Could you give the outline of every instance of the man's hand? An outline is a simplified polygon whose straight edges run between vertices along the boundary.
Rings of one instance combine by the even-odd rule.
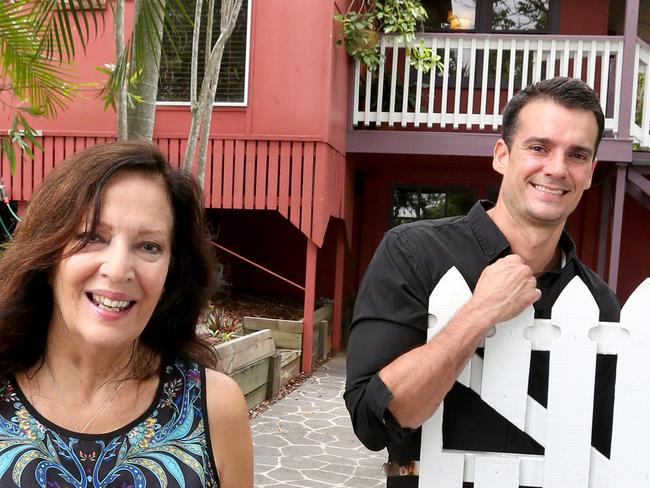
[[[444,329],[429,342],[402,355],[382,369],[378,374],[394,396],[387,406],[402,427],[417,428],[435,412],[467,361],[474,352],[479,342],[493,325],[514,317],[541,297],[541,292],[536,287],[536,281],[531,269],[520,256],[512,254],[499,260],[484,269],[478,281],[471,299],[457,312]],[[411,374],[416,370],[421,373],[415,375]]]
[[[489,322],[493,324],[505,321],[515,317],[527,307],[541,298],[541,291],[536,288],[536,280],[530,268],[519,255],[512,254],[498,260],[484,269],[478,280],[472,297],[465,307],[476,313],[485,314]]]

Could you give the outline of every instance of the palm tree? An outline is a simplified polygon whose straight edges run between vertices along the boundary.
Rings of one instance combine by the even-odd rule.
[[[65,68],[75,57],[77,43],[84,50],[92,34],[98,29],[98,18],[103,18],[100,0],[40,0],[36,2],[29,0],[0,1],[0,91],[9,92],[11,96],[4,96],[2,103],[13,111],[13,119],[8,135],[2,137],[1,151],[9,158],[12,172],[16,161],[15,145],[32,157],[31,147],[38,144],[36,133],[29,124],[26,115],[52,117],[60,110],[65,108],[76,87],[68,75]],[[78,37],[74,38],[74,31],[78,32]]]

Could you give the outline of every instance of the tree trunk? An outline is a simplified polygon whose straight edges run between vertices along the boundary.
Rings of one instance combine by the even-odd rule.
[[[190,104],[193,109],[196,103],[198,77],[198,58],[200,34],[201,18],[203,0],[196,0],[193,33],[192,43],[191,66],[190,97]]]
[[[160,65],[161,45],[164,23],[164,11],[160,15],[156,16],[155,28],[157,32],[152,37],[151,41],[143,45],[143,59],[139,61],[142,69],[137,81],[131,88],[131,92],[136,96],[140,97],[141,101],[128,111],[128,139],[139,139],[148,141],[152,140],[154,126]],[[137,24],[141,9],[143,0],[135,0],[135,21]],[[164,10],[167,0],[158,0],[160,7]]]
[[[127,101],[126,82],[119,87],[117,95],[117,138],[121,141],[126,140],[128,136],[127,129]],[[115,13],[115,37],[116,59],[120,59],[124,54],[124,4],[125,0],[116,0]]]
[[[221,62],[226,42],[232,34],[242,5],[242,0],[222,0],[221,13],[220,34],[210,54],[209,60],[206,66],[196,111],[193,111],[189,137],[185,157],[185,169],[190,170],[194,167],[193,163],[196,157],[196,171],[198,182],[203,188],[208,139],[212,117],[212,109],[218,84]],[[196,144],[197,134],[199,138],[199,154],[196,156]]]

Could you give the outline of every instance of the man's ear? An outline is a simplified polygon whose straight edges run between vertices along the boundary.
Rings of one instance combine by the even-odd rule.
[[[499,173],[503,175],[508,162],[509,150],[507,145],[503,138],[499,138],[496,143],[493,150],[493,158],[492,165],[494,170]]]
[[[593,162],[592,160],[591,167],[589,177],[587,181],[584,190],[588,189],[591,187],[593,175],[595,170],[595,168],[598,162],[597,158],[594,157]]]

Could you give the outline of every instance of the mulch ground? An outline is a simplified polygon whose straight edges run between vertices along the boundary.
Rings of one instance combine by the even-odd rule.
[[[244,316],[265,317],[289,320],[300,320],[303,316],[303,303],[301,299],[297,298],[270,296],[255,296],[244,294],[231,293],[227,295],[221,296],[212,300],[213,306],[224,309],[229,314],[240,321],[242,321]]]

